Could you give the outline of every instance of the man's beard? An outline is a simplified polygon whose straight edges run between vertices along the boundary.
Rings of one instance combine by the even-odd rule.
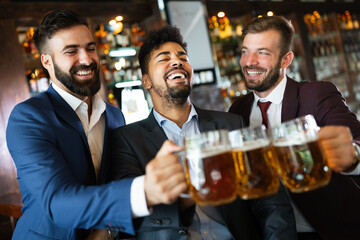
[[[73,66],[70,70],[70,74],[68,74],[60,69],[58,65],[54,62],[54,69],[56,78],[68,89],[73,93],[82,96],[91,96],[97,93],[99,90],[101,86],[99,78],[99,69],[96,63],[94,62],[89,65],[90,66],[81,65]],[[88,69],[95,70],[94,76],[92,78],[85,81],[78,81],[73,77],[72,76],[78,71],[82,69]]]
[[[179,106],[183,105],[187,100],[191,92],[191,88],[190,85],[181,85],[181,87],[169,87],[166,82],[168,95],[166,95],[168,101],[170,101],[175,104]]]
[[[166,76],[167,74],[164,75],[164,79],[166,86],[166,87],[159,86],[153,85],[153,90],[160,96],[166,99],[167,102],[175,105],[176,106],[182,106],[187,100],[190,95],[191,91],[191,84],[185,85],[187,84],[177,84],[176,86],[170,87],[167,82],[166,80]],[[190,74],[182,68],[181,69],[185,71],[188,79],[190,78]]]
[[[275,67],[270,69],[270,70],[263,80],[259,85],[251,86],[249,82],[246,80],[245,79],[245,84],[248,89],[257,91],[258,92],[263,92],[268,90],[275,85],[278,80],[280,76],[281,61],[279,60],[276,66]],[[248,66],[250,67],[245,67],[242,69],[244,76],[246,70],[255,69],[253,70],[259,69],[258,67],[254,66]],[[261,70],[263,70],[262,67]]]

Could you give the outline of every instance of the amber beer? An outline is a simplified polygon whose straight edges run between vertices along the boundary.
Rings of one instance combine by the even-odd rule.
[[[331,172],[328,167],[326,159],[322,149],[317,140],[312,140],[312,141],[300,143],[292,143],[287,142],[274,145],[275,151],[278,158],[279,169],[284,185],[293,192],[302,192],[312,190],[327,185],[331,177]]]
[[[279,167],[279,171],[285,186],[293,192],[298,193],[313,190],[323,186],[327,185],[331,177],[331,172],[327,165],[327,160],[318,139],[318,132],[319,128],[316,123],[315,118],[311,115],[305,115],[307,116],[297,118],[293,120],[285,122],[277,126],[272,128],[270,133],[277,159]]]
[[[215,130],[193,135],[185,138],[185,146],[186,150],[185,164],[186,176],[190,194],[197,203],[201,205],[216,205],[230,202],[236,198],[236,175],[234,163],[232,156],[227,130]]]
[[[197,159],[186,159],[186,172],[187,174],[190,193],[194,200],[201,205],[216,205],[230,202],[236,198],[236,176],[234,164],[232,158],[231,151],[224,151],[224,152],[201,156]],[[202,167],[198,168],[198,172],[191,163],[202,165]],[[203,171],[200,174],[199,171]]]
[[[279,187],[279,177],[276,171],[272,149],[269,145],[269,141],[259,140],[257,141],[246,142],[243,147],[237,147],[233,148],[233,158],[237,166],[238,182],[238,194],[243,199],[252,199],[261,197],[276,193]]]

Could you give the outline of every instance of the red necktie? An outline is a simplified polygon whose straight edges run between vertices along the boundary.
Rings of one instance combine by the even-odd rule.
[[[269,102],[262,102],[258,101],[257,104],[259,107],[261,111],[262,119],[262,123],[267,129],[268,127],[268,122],[267,111],[271,103],[271,102],[267,101]]]

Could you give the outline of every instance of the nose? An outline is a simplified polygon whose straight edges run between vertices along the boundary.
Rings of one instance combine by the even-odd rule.
[[[87,65],[87,66],[91,64],[93,61],[91,57],[87,51],[85,50],[81,50],[79,54],[79,63],[83,65]]]
[[[179,57],[174,57],[172,63],[170,64],[174,67],[184,66],[183,65],[183,63]]]
[[[256,53],[249,53],[251,54],[243,55],[242,56],[240,61],[244,63],[249,66],[252,65],[257,65],[258,63],[258,59]]]

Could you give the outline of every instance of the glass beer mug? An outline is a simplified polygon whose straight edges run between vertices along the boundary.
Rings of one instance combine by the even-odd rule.
[[[273,194],[277,192],[280,184],[279,177],[276,168],[275,161],[270,142],[266,134],[265,126],[258,126],[256,127],[250,127],[229,132],[229,137],[232,149],[233,158],[236,166],[236,170],[238,177],[238,194],[243,199],[253,199]]]
[[[320,144],[318,141],[318,132],[319,128],[316,123],[315,118],[311,115],[306,115],[306,116],[285,122],[277,126],[270,129],[272,141],[278,161],[279,169],[284,185],[291,191],[297,193],[313,190],[323,186],[327,185],[331,177],[331,172],[327,165],[327,160]]]
[[[193,199],[200,205],[215,205],[227,203],[233,201],[236,197],[236,174],[231,152],[231,148],[228,137],[228,130],[215,130],[196,134],[185,138],[185,149],[184,163],[187,181],[189,188],[189,192]]]

